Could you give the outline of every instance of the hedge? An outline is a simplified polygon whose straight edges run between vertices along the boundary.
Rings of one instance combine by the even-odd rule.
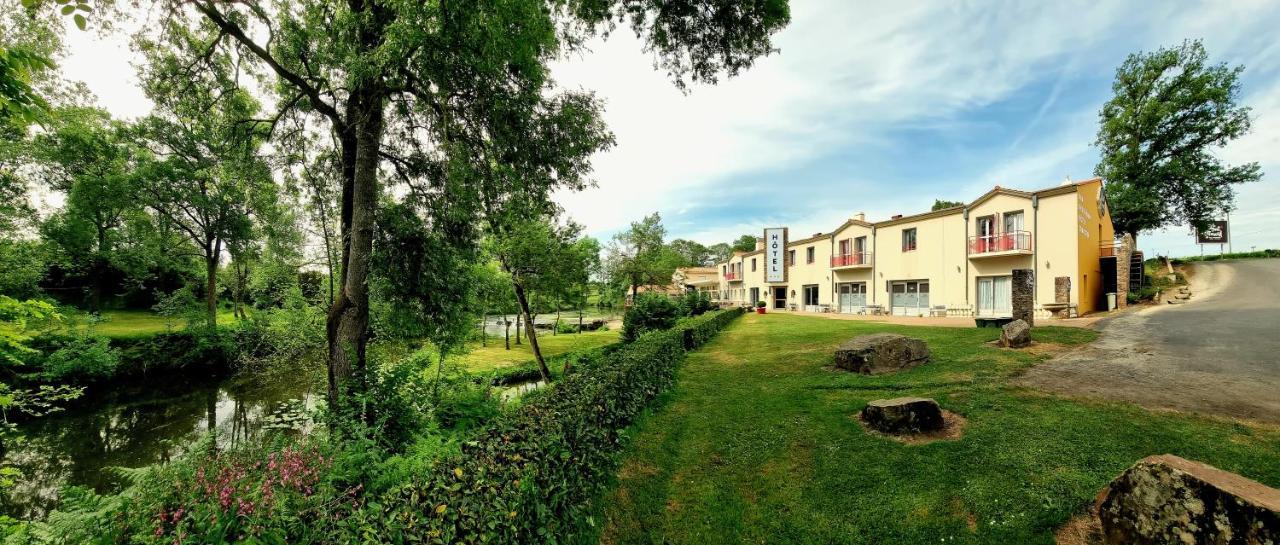
[[[377,535],[384,541],[406,543],[562,543],[588,540],[595,535],[592,504],[616,472],[625,429],[658,394],[672,387],[678,365],[686,351],[702,345],[743,312],[737,308],[683,320],[671,329],[647,333],[631,343],[603,351],[557,382],[554,387],[496,421],[464,445],[459,455],[441,460],[418,479],[401,486],[376,504],[384,506]]]

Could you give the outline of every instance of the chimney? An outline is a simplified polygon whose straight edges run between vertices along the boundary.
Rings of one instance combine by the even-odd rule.
[[[1061,186],[1067,186],[1073,184],[1073,181],[1069,175],[1067,176],[1066,176]]]
[[[864,212],[860,212],[856,214],[851,218],[857,221],[865,222],[865,214]]]
[[[895,220],[900,219],[904,216],[901,214],[896,214],[892,216],[891,215],[891,220]]]
[[[823,233],[819,232],[815,233],[814,233],[811,238],[814,238],[819,237],[823,235]]]
[[[757,238],[756,241],[755,249],[758,250],[762,250],[764,249],[764,245],[765,243],[763,238]]]

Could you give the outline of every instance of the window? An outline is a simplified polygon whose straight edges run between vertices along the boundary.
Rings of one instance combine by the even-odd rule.
[[[902,230],[902,252],[913,251],[917,249],[917,232],[916,228],[911,228]]]
[[[756,258],[752,258],[751,263],[751,271],[754,272],[757,270],[757,262]]]
[[[839,255],[843,256],[851,254],[851,239],[844,239],[839,241]]]
[[[807,306],[815,306],[819,304],[819,285],[805,285],[803,288],[803,304]]]
[[[985,216],[976,218],[976,234],[981,237],[988,237],[995,234],[995,220],[994,216]]]
[[[1018,211],[1014,212],[1008,212],[1003,215],[1005,233],[1015,233],[1024,230],[1024,216],[1022,211]]]
[[[854,242],[854,252],[860,255],[865,253],[867,237],[863,236],[856,238]]]
[[[814,263],[815,259],[815,247],[811,246],[806,249],[806,263]]]
[[[726,275],[728,271],[728,270],[727,266],[723,265],[721,266],[722,272],[721,270],[722,275]]]
[[[789,258],[788,264],[791,265],[795,265],[795,257],[796,255],[795,250],[789,250],[788,255],[788,260]]]

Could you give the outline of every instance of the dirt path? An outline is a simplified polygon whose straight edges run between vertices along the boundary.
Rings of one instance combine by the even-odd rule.
[[[1099,323],[1102,334],[1097,342],[1029,370],[1018,383],[1062,394],[1129,401],[1152,408],[1164,408],[1280,424],[1280,259],[1196,264],[1192,278],[1192,299],[1188,304],[1150,307]]]

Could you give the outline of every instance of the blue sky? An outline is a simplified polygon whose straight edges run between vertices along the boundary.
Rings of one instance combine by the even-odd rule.
[[[712,243],[778,225],[806,234],[832,229],[858,211],[875,220],[927,210],[935,198],[970,201],[995,185],[1031,190],[1091,176],[1098,156],[1092,144],[1100,106],[1109,97],[1112,75],[1128,53],[1202,38],[1213,60],[1246,65],[1241,101],[1254,109],[1254,132],[1219,152],[1230,163],[1259,161],[1267,174],[1262,182],[1240,188],[1239,209],[1232,216],[1235,250],[1280,246],[1280,56],[1280,2],[1255,0],[1140,2],[1032,2],[792,0],[793,23],[775,38],[779,51],[737,78],[681,94],[653,65],[653,59],[625,29],[591,45],[592,52],[559,61],[553,70],[561,87],[593,89],[606,102],[606,117],[619,145],[594,159],[596,188],[557,196],[568,214],[602,240],[649,212],[660,211],[671,235]],[[65,75],[85,81],[103,105],[122,118],[142,115],[151,107],[137,88],[130,63],[136,60],[124,37],[71,32],[70,57],[61,62]],[[1183,227],[1142,235],[1140,245],[1149,252],[1189,255],[1200,252]]]
[[[969,201],[995,185],[1032,190],[1092,176],[1098,153],[1092,146],[1099,108],[1109,97],[1113,73],[1128,53],[1202,38],[1214,60],[1246,65],[1241,99],[1254,109],[1255,131],[1221,152],[1229,162],[1260,161],[1268,175],[1262,182],[1240,189],[1240,210],[1232,216],[1236,249],[1280,247],[1280,158],[1280,48],[1273,29],[1280,28],[1280,2],[1159,3],[1061,2],[1049,7],[1037,2],[900,2],[892,3],[816,2],[793,1],[793,24],[776,38],[781,51],[738,78],[683,95],[670,88],[632,38],[616,36],[583,58],[567,60],[559,69],[561,84],[595,89],[606,99],[619,146],[596,160],[598,188],[563,198],[568,212],[603,238],[649,211],[660,211],[671,234],[710,243],[758,232],[764,225],[785,225],[803,234],[829,230],[860,210],[873,219],[928,210],[934,198]],[[1183,227],[1141,236],[1145,249],[1179,255],[1199,253]]]

